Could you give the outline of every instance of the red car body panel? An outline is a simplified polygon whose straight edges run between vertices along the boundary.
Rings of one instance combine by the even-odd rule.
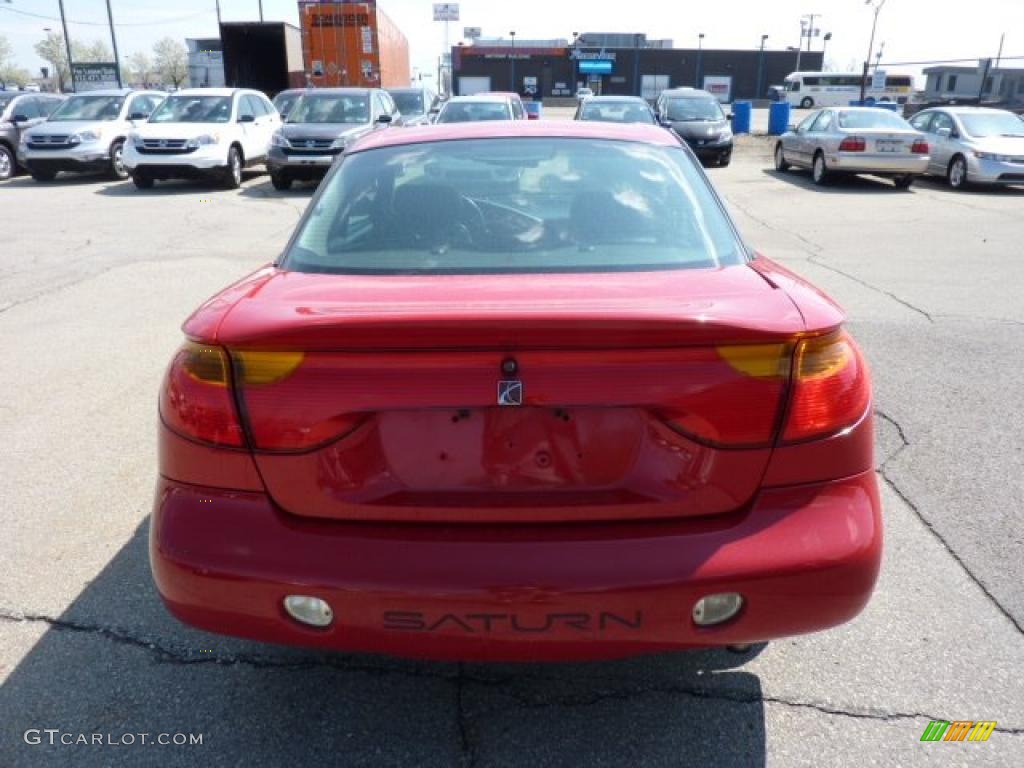
[[[794,274],[759,255],[746,264],[717,268],[624,273],[382,276],[308,274],[267,267],[226,289],[197,310],[183,327],[196,349],[213,355],[203,375],[222,370],[228,384],[189,408],[189,377],[178,375],[159,429],[160,473],[151,528],[151,562],[159,592],[176,617],[202,628],[269,641],[432,658],[519,660],[602,658],[696,646],[749,643],[833,626],[854,617],[868,601],[877,576],[882,544],[869,380],[835,303]],[[376,132],[349,152],[404,143],[512,136],[587,137],[671,145],[679,142],[659,128],[631,125],[523,121]],[[208,444],[180,431],[198,411],[218,407],[236,411],[245,438],[230,447]],[[715,627],[699,627],[691,617],[695,601],[718,592],[738,592],[745,600],[740,614]],[[303,625],[285,614],[282,601],[290,593],[329,601],[336,619],[324,630]],[[292,355],[296,364],[280,377],[246,379],[247,355]],[[522,385],[521,408],[497,407],[495,387],[511,358]],[[818,347],[843,351],[858,374],[817,389],[815,370],[828,372],[831,358]],[[786,432],[797,390],[820,400],[800,400],[810,428]],[[763,371],[743,355],[777,349],[777,367]],[[831,431],[814,430],[814,419],[840,412],[844,421]]]
[[[200,487],[160,480],[151,527],[151,554],[156,582],[170,610],[183,621],[199,627],[267,641],[437,659],[556,660],[607,658],[690,647],[750,643],[839,624],[858,614],[870,596],[880,564],[881,519],[875,476],[869,471],[842,481],[761,491],[753,505],[728,516],[703,520],[563,525],[409,525],[300,521],[276,508],[265,494]],[[689,612],[697,598],[717,592],[740,592],[747,600],[738,618],[716,628],[694,626]],[[283,614],[282,599],[293,592],[329,600],[338,619],[323,631],[301,626]]]

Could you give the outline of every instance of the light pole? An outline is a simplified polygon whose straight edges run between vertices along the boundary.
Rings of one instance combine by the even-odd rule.
[[[860,101],[863,103],[866,93],[868,69],[872,57],[878,18],[880,12],[886,1],[887,0],[865,0],[865,4],[873,7],[874,15],[867,57],[865,59],[863,65],[862,78],[860,94]]]
[[[519,92],[517,91],[515,83],[516,79],[515,74],[515,30],[510,30],[511,43],[510,66],[510,76],[511,82],[509,91]]]
[[[698,33],[698,50],[696,64],[695,87],[700,89],[702,62],[702,43],[706,33]]]
[[[832,34],[833,33],[829,32],[824,35],[823,39],[822,60],[822,71],[826,71],[825,55],[827,47],[828,42],[832,39]]]
[[[766,34],[762,34],[761,37],[760,50],[759,55],[757,79],[754,98],[761,98],[762,89],[761,85],[763,72],[765,43],[769,36]]]
[[[796,49],[797,57],[796,55],[795,71],[800,71],[800,66],[803,43],[804,33],[806,25],[805,19],[801,17],[800,24],[801,28],[800,37]]]

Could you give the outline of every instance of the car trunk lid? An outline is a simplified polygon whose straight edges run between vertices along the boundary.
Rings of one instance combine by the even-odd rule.
[[[221,324],[217,339],[231,350],[239,397],[256,460],[271,495],[283,509],[300,516],[356,520],[492,522],[654,518],[717,514],[738,510],[753,497],[767,464],[787,391],[791,342],[804,328],[803,318],[785,293],[747,265],[707,270],[613,274],[395,277],[337,276],[279,273],[237,303]]]

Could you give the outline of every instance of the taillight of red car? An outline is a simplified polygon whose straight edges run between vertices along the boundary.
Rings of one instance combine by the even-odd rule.
[[[839,146],[839,151],[846,152],[862,152],[866,150],[866,141],[863,137],[855,136],[850,136],[843,139]]]
[[[226,352],[218,346],[186,341],[175,354],[166,373],[159,404],[160,415],[167,427],[184,437],[213,445],[238,448],[245,446],[245,437],[232,394],[230,364]]]
[[[915,154],[929,154],[929,146],[926,140],[922,139],[918,139],[913,142],[911,149],[911,152]]]
[[[783,442],[799,442],[831,435],[853,425],[862,418],[870,403],[870,380],[865,363],[858,348],[845,331],[839,330],[828,334],[804,339],[799,342],[794,352],[790,401],[782,438]]]

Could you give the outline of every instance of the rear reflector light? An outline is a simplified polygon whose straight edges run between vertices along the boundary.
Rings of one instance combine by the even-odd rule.
[[[705,596],[695,603],[692,609],[693,622],[699,626],[711,626],[723,623],[734,617],[742,608],[744,601],[742,596],[737,593],[718,593]]]
[[[852,136],[843,139],[839,146],[839,151],[850,152],[861,152],[866,150],[866,140],[862,137]]]
[[[167,371],[161,393],[159,408],[162,419],[169,428],[186,437],[213,444],[240,447],[245,445],[243,431],[237,415],[230,387],[230,369],[225,352],[220,347],[187,341],[176,353]]]
[[[800,342],[795,353],[791,402],[783,437],[784,441],[800,441],[835,433],[854,424],[863,416],[870,402],[870,383],[866,366],[857,347],[845,332],[839,331],[827,335],[806,339]]]
[[[929,154],[929,146],[926,140],[919,139],[915,141],[912,145],[911,149],[912,153],[917,154]]]

